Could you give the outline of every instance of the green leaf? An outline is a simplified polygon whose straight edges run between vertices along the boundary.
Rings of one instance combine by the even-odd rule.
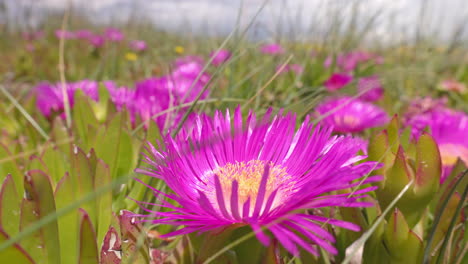
[[[136,165],[136,161],[133,154],[132,140],[128,132],[123,130],[124,129],[125,119],[121,113],[117,113],[111,121],[107,128],[101,127],[98,131],[96,138],[95,144],[94,144],[97,156],[103,159],[105,163],[109,165],[112,179],[128,174]]]
[[[436,142],[429,134],[423,133],[418,140],[416,147],[416,178],[414,191],[420,203],[426,205],[430,202],[434,195],[438,191],[442,168],[439,150]]]
[[[73,211],[57,219],[59,231],[59,237],[62,251],[61,258],[61,263],[75,263],[78,258],[78,211],[74,209]],[[76,201],[76,185],[72,183],[71,177],[67,172],[58,183],[54,194],[56,202],[57,210],[65,208]]]
[[[99,262],[97,241],[96,240],[96,234],[93,227],[92,223],[86,211],[80,208],[79,210],[80,220],[79,253],[78,264],[95,264]]]
[[[385,174],[385,184],[384,188],[380,188],[377,190],[378,198],[381,208],[386,208],[391,202],[398,193],[411,181],[411,177],[409,168],[406,162],[406,158],[402,147],[399,147],[397,154],[393,163],[392,167],[387,170]]]
[[[104,237],[108,231],[109,227],[111,223],[112,213],[112,191],[103,194],[98,198],[96,202],[98,211],[97,232],[97,240],[99,244],[103,241]],[[97,163],[95,177],[95,188],[99,188],[111,184],[112,179],[111,178],[109,168],[102,160],[98,160]]]
[[[97,126],[98,122],[91,107],[89,102],[89,98],[85,95],[84,95],[82,91],[78,89],[75,95],[75,103],[72,116],[74,121],[73,124],[78,136],[82,141],[85,149],[89,149],[89,140],[88,125]]]
[[[400,143],[399,132],[400,134],[400,126],[399,122],[398,117],[397,115],[394,115],[387,128],[388,136],[388,142],[391,149],[393,153],[397,153]]]
[[[66,160],[65,156],[58,148],[47,145],[44,152],[42,155],[41,159],[44,163],[48,169],[48,172],[51,177],[53,186],[64,176],[66,172],[70,170],[69,166],[69,162]]]
[[[71,164],[71,173],[72,181],[75,185],[77,189],[77,195],[78,199],[79,199],[90,193],[94,191],[95,166],[93,161],[85,154],[83,150],[76,146],[75,146],[71,155],[72,159]],[[96,200],[91,200],[81,206],[87,213],[93,224],[93,225],[97,225],[97,207]]]
[[[24,189],[23,184],[23,175],[11,153],[6,146],[0,143],[0,180],[3,180],[4,178],[7,174],[11,174],[15,183],[16,187],[16,190],[18,194],[22,194]]]
[[[39,219],[56,212],[55,203],[52,188],[49,177],[48,175],[41,171],[29,171],[25,177],[25,189],[28,194],[27,196],[29,201],[33,202],[34,207],[33,208],[38,215]],[[43,239],[45,249],[47,256],[48,263],[60,263],[60,244],[58,234],[58,226],[57,221],[53,221],[41,227],[41,235]]]
[[[35,263],[33,259],[29,255],[21,246],[15,243],[14,245],[7,248],[1,251],[0,252],[0,263],[4,263],[25,264],[33,264]],[[4,231],[0,229],[0,243],[6,242],[9,238],[9,237]]]
[[[54,119],[52,126],[51,135],[51,137],[53,141],[62,152],[63,153],[68,153],[71,145],[72,140],[71,136],[62,119],[58,116]]]
[[[11,236],[13,236],[17,234],[19,230],[20,208],[21,204],[20,202],[20,198],[17,194],[15,184],[11,175],[7,175],[1,187],[0,194],[0,226],[5,232]]]
[[[383,167],[372,172],[373,175],[384,175],[385,172],[391,165],[387,157],[390,157],[390,151],[388,151],[389,146],[387,133],[384,129],[384,131],[372,136],[369,141],[368,150],[368,160],[373,161],[380,161],[385,164]],[[383,187],[385,183],[385,180],[378,182],[379,187]]]

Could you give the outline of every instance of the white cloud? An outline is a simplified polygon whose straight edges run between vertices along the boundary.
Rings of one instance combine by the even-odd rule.
[[[418,28],[423,28],[429,32],[440,30],[437,34],[448,35],[468,17],[468,10],[466,6],[466,0],[270,0],[256,20],[253,32],[260,32],[264,35],[270,35],[275,32],[287,32],[291,34],[305,35],[310,31],[318,32],[323,31],[333,20],[338,18],[349,22],[355,7],[359,7],[358,25],[362,27],[378,12],[377,26],[373,27],[373,33],[383,37],[394,38],[407,32],[412,33]],[[238,20],[239,9],[243,11],[240,20],[241,25],[246,26],[265,1],[261,0],[93,0],[9,0],[23,3],[28,2],[49,9],[62,9],[67,8],[70,2],[74,7],[84,8],[94,18],[106,21],[110,18],[127,18],[130,13],[137,12],[149,18],[160,27],[172,30],[218,33],[226,34],[234,28]],[[419,21],[419,14],[422,3],[426,3],[427,20]],[[339,13],[338,17],[332,16]]]

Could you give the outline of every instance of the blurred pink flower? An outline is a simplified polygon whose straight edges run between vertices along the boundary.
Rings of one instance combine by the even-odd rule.
[[[456,92],[462,94],[466,93],[467,92],[467,88],[465,84],[451,79],[449,79],[441,82],[439,86],[441,88],[439,89],[445,91]]]
[[[260,47],[260,52],[264,54],[275,55],[282,54],[285,52],[281,45],[279,44],[265,44]]]
[[[118,42],[124,39],[124,35],[120,30],[115,28],[110,27],[105,30],[104,35],[106,39],[114,42]]]
[[[141,40],[134,40],[129,43],[130,48],[135,51],[143,51],[147,49],[147,45],[145,41]]]
[[[105,43],[105,38],[103,36],[95,34],[88,38],[89,43],[94,47],[97,48],[102,47]]]
[[[347,74],[341,73],[334,73],[324,84],[327,90],[330,91],[334,91],[338,90],[342,88],[348,84],[353,80],[353,76]]]
[[[93,36],[93,35],[92,31],[85,29],[81,30],[74,31],[76,32],[74,33],[76,38],[81,39],[88,39]]]
[[[376,76],[367,76],[369,77],[364,77],[359,79],[357,86],[358,86],[358,92],[363,94],[359,97],[364,100],[371,102],[379,100],[383,96],[384,92],[384,90],[378,77]]]
[[[55,36],[60,39],[74,39],[76,36],[74,32],[70,31],[62,30],[60,29],[55,31]]]
[[[231,52],[225,49],[221,49],[223,50],[219,50],[216,54],[216,51],[212,51],[214,52],[210,53],[210,57],[213,58],[212,63],[213,65],[218,66],[224,63],[229,60],[232,54],[231,53]]]

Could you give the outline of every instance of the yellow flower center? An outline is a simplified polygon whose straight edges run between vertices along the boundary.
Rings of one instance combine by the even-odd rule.
[[[230,201],[232,193],[232,185],[233,181],[237,181],[238,185],[238,207],[239,212],[242,212],[242,207],[246,201],[250,198],[250,205],[249,216],[253,211],[259,191],[261,182],[264,172],[265,166],[267,162],[259,160],[252,160],[247,162],[242,162],[228,163],[223,166],[218,168],[213,171],[213,175],[217,175],[220,181],[226,206],[229,212],[231,210]],[[265,191],[264,201],[262,207],[262,211],[265,206],[266,201],[273,192],[278,189],[277,193],[271,207],[271,209],[275,208],[279,203],[291,190],[294,182],[291,181],[291,177],[287,172],[285,167],[269,162],[269,173]],[[216,199],[213,194],[211,199]]]
[[[443,166],[453,166],[456,162],[458,157],[459,158],[467,165],[468,165],[468,148],[461,145],[453,144],[441,144],[439,147],[440,152]]]
[[[350,126],[351,127],[355,127],[358,123],[359,125],[359,118],[356,117],[352,115],[346,115],[342,116],[337,116],[335,117],[335,121],[337,124],[341,124]]]

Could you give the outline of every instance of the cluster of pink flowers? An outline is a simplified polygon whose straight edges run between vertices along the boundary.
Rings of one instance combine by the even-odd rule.
[[[92,46],[96,48],[100,48],[107,42],[121,42],[125,39],[125,35],[119,29],[110,27],[105,29],[103,33],[99,34],[87,29],[83,29],[74,31],[62,30],[60,29],[55,31],[55,36],[60,39],[77,39],[86,41]],[[143,51],[147,49],[147,45],[145,41],[141,40],[131,40],[128,44],[130,49],[137,51]]]
[[[109,92],[112,101],[119,110],[128,109],[134,122],[137,117],[143,122],[154,120],[162,130],[167,123],[169,118],[172,124],[185,113],[183,108],[176,111],[170,111],[166,114],[159,114],[162,112],[185,103],[191,102],[197,98],[203,99],[208,96],[208,89],[202,92],[212,77],[207,73],[201,72],[203,68],[203,61],[192,60],[191,58],[183,58],[175,63],[174,71],[167,75],[163,76],[146,79],[135,84],[135,88],[119,87],[112,81],[106,81],[102,83]],[[83,81],[68,83],[63,88],[61,83],[54,84],[44,83],[39,84],[36,88],[37,99],[36,103],[38,108],[45,117],[52,117],[55,113],[64,117],[63,109],[65,105],[63,91],[66,91],[70,106],[73,107],[74,103],[74,95],[77,90],[81,90],[86,95],[96,102],[99,101],[98,89],[99,85],[96,81],[83,80]],[[176,116],[172,115],[177,112]]]
[[[339,54],[336,58],[336,65],[341,71],[346,72],[351,72],[355,70],[359,65],[367,62],[371,62],[375,64],[383,64],[383,57],[378,55],[367,52],[361,51],[355,51],[349,53]],[[324,62],[324,66],[328,68],[333,64],[333,57],[329,56]]]

